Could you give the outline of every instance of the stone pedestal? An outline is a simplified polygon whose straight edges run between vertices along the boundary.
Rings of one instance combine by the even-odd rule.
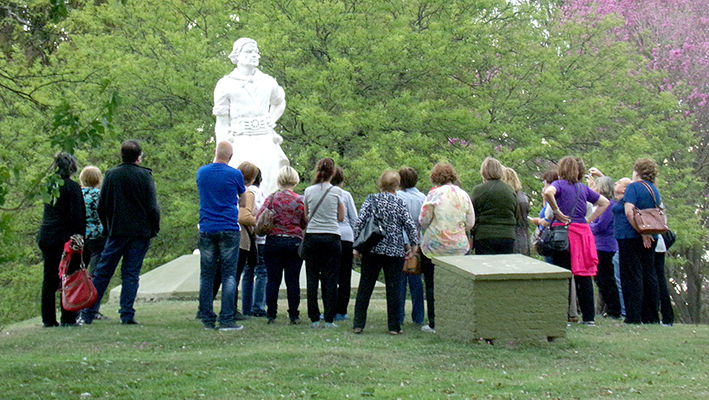
[[[570,271],[552,265],[523,255],[511,255],[434,257],[433,261],[436,266],[435,274],[436,330],[441,337],[464,341],[477,341],[481,339],[503,344],[525,341],[548,340],[565,336],[567,317]]]

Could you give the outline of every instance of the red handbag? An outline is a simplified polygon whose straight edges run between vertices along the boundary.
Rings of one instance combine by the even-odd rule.
[[[59,265],[59,274],[62,284],[62,306],[66,311],[77,312],[83,309],[93,306],[97,299],[97,292],[82,261],[78,270],[70,274],[67,273],[72,257],[76,255],[81,259],[83,251],[83,240],[80,235],[74,235],[70,240],[65,243],[64,250],[61,261]]]

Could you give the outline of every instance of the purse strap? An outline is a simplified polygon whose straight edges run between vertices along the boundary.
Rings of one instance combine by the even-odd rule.
[[[312,219],[315,215],[319,207],[333,186],[331,185],[326,191],[320,199],[313,210],[312,215],[313,216],[308,220]]]
[[[650,187],[648,183],[643,180],[644,181],[641,181],[642,184],[650,194],[652,198],[655,205],[655,208],[659,208],[661,207],[657,204],[656,197],[653,190]]]

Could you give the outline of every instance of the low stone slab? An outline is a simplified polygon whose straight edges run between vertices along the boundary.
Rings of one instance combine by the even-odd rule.
[[[141,301],[186,300],[197,300],[199,293],[200,259],[199,253],[181,256],[140,276],[140,282],[136,300]],[[109,303],[117,304],[119,299],[122,286],[119,285],[110,291]],[[352,295],[356,293],[359,283],[360,274],[352,270]],[[306,279],[305,264],[302,265],[300,277],[300,287],[303,294],[306,290]],[[383,292],[385,285],[377,281],[375,291]],[[280,290],[284,299],[286,287],[283,280],[280,286]]]
[[[519,254],[510,255],[434,257],[433,261],[435,265],[436,329],[440,336],[461,341],[487,340],[500,343],[551,339],[565,336],[567,319],[568,283],[571,274],[568,270]]]

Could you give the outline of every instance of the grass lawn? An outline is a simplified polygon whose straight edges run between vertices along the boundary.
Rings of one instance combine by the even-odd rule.
[[[625,326],[613,320],[597,318],[598,327],[570,326],[566,338],[549,343],[490,345],[483,342],[461,343],[446,341],[407,322],[402,336],[387,335],[384,300],[376,299],[371,302],[368,324],[362,335],[352,335],[351,320],[343,321],[338,329],[310,329],[306,323],[289,326],[283,301],[276,324],[267,325],[265,319],[246,320],[243,332],[204,331],[201,322],[194,320],[196,302],[137,303],[139,326],[120,326],[115,304],[101,307],[112,319],[77,328],[42,328],[39,318],[8,326],[0,332],[0,398],[7,399],[114,399],[258,399],[303,398],[337,399],[350,398],[409,399],[709,399],[709,327],[688,325],[662,326]]]

